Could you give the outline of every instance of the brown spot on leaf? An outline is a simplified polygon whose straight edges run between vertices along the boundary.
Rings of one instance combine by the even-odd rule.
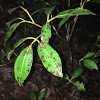
[[[59,54],[58,57],[60,57]]]
[[[58,63],[55,63],[55,65],[58,65]]]
[[[21,77],[20,80],[21,82]]]
[[[29,49],[31,50],[32,48],[30,45]]]
[[[27,54],[31,53],[30,54],[33,52],[29,51],[28,52]]]
[[[42,52],[42,49],[40,49],[40,52]]]
[[[53,74],[54,72],[55,74],[55,70],[54,70],[49,71]]]
[[[43,33],[43,30],[41,30],[41,33]]]
[[[33,60],[31,60],[31,63],[33,63]]]
[[[50,58],[49,55],[48,58]]]
[[[26,50],[23,56],[27,56],[25,55],[29,53],[27,52]]]
[[[43,54],[41,59],[44,58]]]
[[[16,81],[19,82],[19,80]]]
[[[29,69],[28,72],[30,71]]]
[[[48,67],[45,68],[48,70]]]
[[[48,67],[52,66],[50,65],[52,64],[48,64]]]
[[[58,66],[61,66],[60,62],[59,64],[58,62]]]
[[[58,68],[58,66],[54,67],[57,68]]]
[[[17,70],[19,70],[19,67],[17,67]]]
[[[44,59],[43,62],[46,62]]]
[[[46,41],[46,39],[43,40]]]
[[[52,57],[52,52],[50,54]]]
[[[43,59],[40,60],[43,61]]]
[[[62,71],[58,69],[57,71],[57,75],[59,75]]]
[[[28,64],[30,64],[30,58],[28,61]]]

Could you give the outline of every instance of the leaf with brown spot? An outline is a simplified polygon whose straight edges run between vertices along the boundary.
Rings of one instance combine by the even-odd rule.
[[[41,43],[38,45],[37,52],[38,50],[38,54],[44,66],[48,71],[54,75],[59,77],[63,77],[62,69],[62,65],[60,57],[58,57],[59,55],[50,45],[46,43],[42,44]],[[42,52],[41,50],[42,48]],[[54,59],[55,57],[55,61]]]
[[[45,26],[44,24],[41,31],[41,42],[43,42],[44,44],[44,42],[48,43],[50,38],[51,38],[51,27],[50,23],[46,22]]]
[[[21,85],[28,76],[30,72],[32,64],[33,58],[33,53],[32,46],[28,46],[30,47],[27,47],[21,51],[20,56],[18,56],[15,62],[14,69],[15,78],[17,81],[20,87]]]

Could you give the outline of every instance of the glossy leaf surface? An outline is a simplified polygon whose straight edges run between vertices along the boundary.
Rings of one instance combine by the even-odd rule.
[[[46,95],[47,91],[46,88],[43,88],[40,92],[38,99],[39,100],[43,100]]]
[[[54,17],[59,18],[64,18],[69,16],[82,15],[87,15],[92,14],[90,15],[95,15],[95,13],[93,13],[90,11],[86,9],[78,8],[74,9],[72,9],[66,10],[61,12]]]
[[[18,41],[14,46],[14,50],[16,48],[25,41],[29,39],[34,39],[31,37],[26,37],[28,38],[23,38]]]
[[[34,39],[31,37],[26,37],[28,38],[23,38],[21,39],[15,44],[13,49],[9,52],[7,56],[7,57],[9,61],[11,56],[14,52],[14,48],[15,49],[21,44],[25,41],[29,39]]]
[[[21,51],[20,55],[18,56],[15,62],[14,69],[15,78],[17,81],[20,87],[21,85],[28,76],[30,72],[33,60],[33,51],[31,46],[29,47],[27,47]]]
[[[93,52],[89,52],[83,57],[85,58],[89,58],[95,55],[95,53]]]
[[[21,23],[16,23],[12,24],[9,30],[6,35],[5,40],[5,45],[7,41],[11,36],[12,34],[20,24]]]
[[[83,70],[82,68],[78,68],[73,74],[71,80],[75,78],[76,78],[82,74]]]
[[[95,44],[96,46],[100,48],[100,44]]]
[[[74,86],[76,86],[78,90],[86,91],[85,90],[85,88],[83,83],[81,81],[81,83],[78,81],[74,82],[72,82]]]
[[[44,66],[48,71],[54,75],[59,77],[63,77],[62,71],[62,67],[61,60],[58,53],[48,44],[46,43],[41,44],[43,43],[39,44],[37,49],[38,53],[39,56]]]
[[[50,38],[51,38],[51,26],[47,21],[45,25],[43,25],[41,32],[41,42],[43,42],[44,44],[44,42],[48,43]]]
[[[92,70],[93,69],[99,70],[98,69],[98,67],[94,61],[89,59],[84,59],[84,62],[83,62],[86,67]]]
[[[64,79],[70,80],[69,79],[69,78],[68,74],[65,74]]]
[[[59,28],[71,17],[66,17],[62,19],[58,26],[58,29],[57,30],[59,30]]]

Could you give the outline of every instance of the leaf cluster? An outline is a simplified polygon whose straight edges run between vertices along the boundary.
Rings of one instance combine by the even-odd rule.
[[[28,10],[21,6],[14,8],[13,8],[7,11],[11,14],[14,11],[19,8],[26,12],[26,13],[30,19],[30,21],[26,20],[22,18],[18,18],[14,19],[6,24],[10,27],[5,37],[5,40],[4,45],[6,46],[9,40],[14,32],[18,28],[20,24],[25,23],[26,23],[37,26],[37,27],[42,28],[41,31],[40,36],[39,34],[36,38],[32,37],[28,37],[20,39],[13,47],[13,49],[8,53],[2,56],[6,56],[7,55],[9,61],[12,54],[15,53],[15,49],[19,47],[19,45],[20,45],[27,40],[31,39],[32,40],[33,40],[30,45],[23,49],[20,53],[15,62],[14,69],[14,74],[15,78],[19,85],[20,86],[22,85],[27,78],[31,70],[32,65],[33,61],[33,54],[34,54],[32,45],[36,42],[38,42],[37,51],[42,63],[47,70],[49,72],[55,76],[67,79],[67,80],[75,86],[80,90],[85,90],[84,85],[84,84],[79,82],[79,81],[74,82],[74,79],[78,78],[83,72],[83,68],[78,68],[73,74],[71,78],[66,74],[64,78],[63,76],[62,67],[63,67],[62,64],[59,54],[51,47],[49,43],[49,39],[50,39],[52,34],[51,31],[51,27],[50,22],[58,18],[62,19],[58,26],[58,30],[69,18],[73,16],[84,15],[94,15],[96,14],[88,10],[83,8],[84,7],[66,10],[59,13],[53,17],[52,18],[52,13],[56,6],[56,5],[51,5],[52,1],[51,3],[45,2],[45,0],[44,1],[44,8],[42,9],[45,13],[47,15],[47,19],[46,24],[45,24],[42,26],[36,23],[32,16],[40,10],[38,10],[34,12],[31,14],[28,12]],[[98,68],[95,62],[87,58],[89,58],[95,55],[95,53],[91,52],[93,53],[88,53],[84,58],[84,65],[89,68],[98,70]],[[12,25],[12,22],[16,21],[17,20],[20,22],[14,23]],[[34,95],[33,91],[30,95],[30,96]],[[45,96],[43,96],[38,97],[41,98]],[[48,5],[49,5],[49,7],[45,6]],[[42,4],[40,5],[43,5],[43,1]],[[41,41],[39,39],[40,37]],[[38,99],[41,100],[43,99]],[[52,3],[54,4],[54,2]],[[37,3],[37,0],[36,1]]]

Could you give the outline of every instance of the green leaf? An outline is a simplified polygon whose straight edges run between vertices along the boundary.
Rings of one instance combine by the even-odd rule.
[[[11,13],[13,12],[18,8],[20,7],[16,7],[8,10],[9,14],[13,14]]]
[[[54,9],[56,7],[54,6],[52,7],[47,7],[45,8],[45,12],[48,16],[48,13],[50,15]]]
[[[58,29],[57,30],[59,30],[59,28],[71,17],[66,17],[62,19],[58,26]]]
[[[100,44],[96,44],[94,45],[100,48]]]
[[[10,51],[7,56],[7,58],[10,62],[10,58],[13,53],[14,53],[14,49]]]
[[[70,16],[81,15],[91,15],[89,14],[94,15],[96,14],[86,9],[78,8],[74,8],[76,9],[71,9],[63,11],[56,15],[55,18],[61,18],[70,17],[68,16],[72,17]]]
[[[89,58],[95,55],[95,53],[93,52],[89,52],[83,57],[85,58]]]
[[[32,16],[38,12],[44,9],[42,8],[40,9],[38,9],[31,14],[31,16]]]
[[[85,91],[84,83],[81,82],[81,83],[78,81],[74,82],[72,82],[73,85],[77,87],[78,91],[79,90]]]
[[[38,99],[39,100],[43,100],[46,95],[47,91],[46,88],[43,88],[40,92]]]
[[[71,80],[78,77],[82,74],[83,70],[82,68],[78,68],[73,74]]]
[[[7,33],[5,39],[5,45],[7,41],[11,36],[12,34],[20,24],[21,23],[15,23],[11,25],[10,29]]]
[[[11,56],[14,52],[14,48],[15,49],[21,44],[28,39],[33,39],[33,37],[26,37],[28,38],[23,38],[21,39],[15,44],[13,49],[9,52],[7,56],[7,57],[9,61]]]
[[[33,91],[32,90],[29,94],[31,100],[37,100],[36,95],[37,94]]]
[[[38,52],[38,54],[44,66],[47,70],[48,71],[54,75],[59,77],[63,77],[62,71],[62,67],[61,60],[58,53],[52,48],[49,44],[45,43],[42,44],[41,42],[38,46],[37,50]]]
[[[47,21],[45,25],[43,25],[41,32],[41,40],[44,44],[44,42],[49,43],[49,39],[51,38],[51,26]]]
[[[93,69],[99,70],[98,69],[98,67],[94,61],[89,59],[84,59],[84,61],[83,62],[86,67],[92,70]]]
[[[10,27],[11,23],[21,18],[16,18],[6,23],[7,26]]]
[[[21,51],[21,52],[17,58],[15,62],[14,69],[15,78],[17,81],[20,87],[21,85],[28,76],[30,72],[33,60],[33,53],[32,46],[28,46],[30,47],[27,47]]]
[[[27,38],[23,38],[18,41],[14,46],[14,50],[16,48],[25,41],[29,39],[33,39],[33,37],[25,37]]]
[[[70,80],[69,79],[69,78],[68,74],[65,74],[64,79]]]

